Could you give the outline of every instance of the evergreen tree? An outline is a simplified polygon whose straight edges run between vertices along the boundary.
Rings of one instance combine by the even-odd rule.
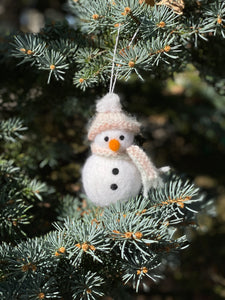
[[[0,64],[4,70],[5,88],[1,90],[1,115],[4,119],[0,124],[0,134],[2,154],[0,158],[0,232],[2,241],[0,247],[0,299],[88,299],[97,299],[108,295],[116,299],[126,299],[126,293],[130,287],[138,291],[149,279],[157,283],[170,261],[175,259],[179,251],[188,247],[190,231],[198,227],[197,217],[198,212],[209,206],[199,189],[187,179],[171,171],[164,174],[164,185],[160,188],[150,190],[147,199],[142,194],[124,203],[117,203],[103,209],[92,205],[80,191],[79,184],[73,185],[79,180],[80,169],[89,148],[83,142],[86,121],[91,115],[92,106],[96,98],[107,92],[110,83],[112,68],[121,85],[126,81],[136,86],[136,79],[145,81],[172,78],[173,74],[182,70],[190,63],[194,64],[201,74],[222,96],[224,92],[223,56],[218,54],[223,52],[225,32],[225,3],[220,0],[185,1],[113,0],[69,0],[65,9],[73,15],[74,25],[65,22],[47,23],[40,33],[18,33],[5,36],[1,44]],[[223,113],[216,118],[223,119]],[[118,40],[117,50],[114,46]]]

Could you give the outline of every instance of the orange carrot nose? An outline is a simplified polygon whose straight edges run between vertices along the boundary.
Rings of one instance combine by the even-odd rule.
[[[113,139],[109,141],[109,148],[113,151],[118,151],[120,147],[120,144],[118,140],[114,139]]]

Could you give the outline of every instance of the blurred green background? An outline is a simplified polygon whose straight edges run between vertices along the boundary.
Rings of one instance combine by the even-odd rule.
[[[119,82],[116,87],[116,92],[120,94],[125,108],[131,113],[136,115],[143,125],[143,131],[139,141],[158,167],[169,165],[181,175],[189,176],[201,189],[208,201],[215,199],[215,214],[201,214],[199,217],[200,229],[191,235],[192,241],[191,246],[181,254],[180,261],[175,262],[171,260],[171,267],[165,270],[165,279],[156,285],[148,281],[139,294],[132,297],[139,300],[208,299],[225,299],[225,293],[225,184],[225,97],[217,94],[213,88],[202,80],[196,67],[190,63],[183,73],[176,74],[170,79],[153,80],[149,77],[144,83],[132,78],[128,83]],[[0,116],[2,120],[14,116],[20,116],[25,122],[29,129],[22,145],[9,145],[3,150],[19,164],[26,168],[30,175],[47,182],[59,192],[75,194],[81,190],[80,169],[89,152],[86,136],[86,126],[88,119],[94,114],[96,94],[102,95],[106,90],[100,87],[86,92],[86,97],[72,85],[72,80],[68,79],[65,83],[52,81],[49,86],[45,76],[32,71],[30,66],[16,66],[18,61],[11,65],[0,59],[1,67],[0,80]],[[0,0],[0,26],[1,42],[5,43],[4,35],[21,30],[25,32],[39,32],[46,22],[53,24],[66,18],[71,25],[75,20],[65,8],[65,1],[55,0]],[[56,219],[55,200],[50,199],[40,204],[41,218],[34,219],[29,236],[43,234],[51,229],[51,222]],[[0,51],[6,51],[2,45]]]

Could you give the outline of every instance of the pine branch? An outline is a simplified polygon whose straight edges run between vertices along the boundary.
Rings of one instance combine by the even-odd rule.
[[[23,137],[21,133],[28,129],[25,127],[24,126],[21,120],[17,118],[12,118],[5,121],[1,121],[0,124],[0,140],[3,140],[9,142],[14,142],[17,140],[15,139],[20,139]]]
[[[166,0],[151,6],[146,1],[126,0],[119,1],[103,0],[94,1],[90,7],[88,0],[82,0],[76,1],[68,0],[67,10],[74,14],[77,25],[76,29],[71,28],[65,23],[47,24],[40,34],[31,34],[14,36],[12,55],[22,60],[19,64],[27,62],[37,69],[48,71],[48,83],[50,83],[52,75],[57,80],[64,80],[67,70],[71,69],[75,74],[73,80],[74,85],[83,90],[100,85],[106,85],[110,79],[110,63],[118,27],[120,25],[120,42],[127,53],[120,58],[118,53],[118,78],[128,80],[133,72],[143,81],[143,73],[158,77],[163,71],[168,78],[173,71],[179,71],[182,65],[192,61],[190,53],[197,47],[201,39],[207,44],[211,34],[223,40],[225,35],[224,30],[225,7],[223,1],[217,0],[213,3],[209,1],[202,1],[198,6],[194,0],[185,4],[188,8],[178,12],[176,5],[170,4]],[[84,57],[89,54],[94,54],[91,60],[84,66]],[[139,30],[131,46],[130,41],[138,28]],[[94,55],[95,51],[104,55]]]
[[[26,225],[30,223],[32,216],[30,211],[34,203],[38,200],[42,200],[42,193],[47,191],[46,184],[41,183],[37,180],[32,180],[28,178],[20,168],[15,166],[13,161],[1,159],[0,162],[0,187],[1,191],[0,196],[0,233],[3,238],[10,236],[19,237],[21,234],[26,235],[23,229],[23,225]]]
[[[67,294],[73,295],[74,300],[79,295],[82,299],[97,299],[101,296],[109,294],[107,287],[112,285],[112,273],[116,284],[120,284],[121,279],[125,284],[132,283],[134,289],[138,290],[145,277],[157,282],[161,278],[160,265],[165,264],[170,254],[186,248],[189,244],[185,232],[179,232],[186,221],[185,229],[187,230],[189,221],[191,226],[194,220],[197,227],[196,214],[202,205],[203,198],[196,187],[187,181],[183,181],[175,175],[165,179],[165,186],[159,191],[151,190],[148,199],[140,197],[124,202],[119,202],[103,209],[93,206],[88,206],[85,202],[81,205],[76,202],[72,214],[65,220],[55,225],[56,230],[49,233],[43,237],[28,240],[19,244],[13,248],[4,243],[0,248],[0,263],[3,276],[2,286],[11,285],[17,280],[22,283],[15,291],[15,296],[26,291],[32,293],[47,293],[44,287],[48,288],[54,297]],[[72,199],[67,197],[63,200],[61,208],[65,216],[65,209],[69,210]],[[70,276],[66,286],[55,285],[56,282],[64,282],[68,271]],[[50,282],[43,279],[43,274],[51,274]],[[34,285],[30,282],[38,282]]]

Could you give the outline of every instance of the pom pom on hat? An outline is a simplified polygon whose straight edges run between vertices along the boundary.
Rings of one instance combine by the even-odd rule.
[[[112,93],[108,93],[101,99],[97,102],[96,107],[97,114],[92,122],[88,132],[88,140],[93,141],[96,135],[104,131],[109,130],[123,130],[132,132],[135,134],[139,133],[141,125],[136,119],[129,116],[122,111],[122,107],[120,101],[119,95]]]
[[[97,102],[96,107],[96,111],[101,113],[112,112],[120,112],[122,111],[122,107],[120,101],[120,99],[118,95],[114,93],[108,93],[101,99]]]

